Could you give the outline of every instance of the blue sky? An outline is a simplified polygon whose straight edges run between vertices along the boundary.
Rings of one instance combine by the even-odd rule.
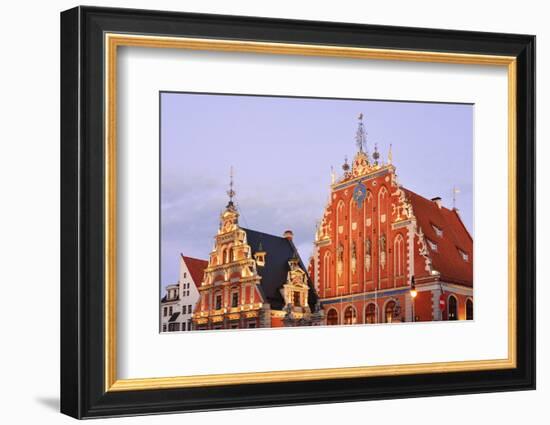
[[[322,217],[329,191],[331,165],[339,175],[345,155],[351,160],[356,152],[355,135],[359,112],[364,114],[368,151],[372,153],[375,142],[385,161],[390,143],[399,183],[427,198],[440,196],[445,206],[452,207],[452,186],[458,187],[457,206],[467,227],[473,235],[473,105],[383,101],[171,93],[161,93],[161,288],[178,280],[179,254],[206,259],[213,246],[220,213],[226,205],[230,166],[233,166],[237,205],[241,214],[240,225],[279,236],[287,229],[293,230],[295,242],[305,262],[311,253],[316,221]]]

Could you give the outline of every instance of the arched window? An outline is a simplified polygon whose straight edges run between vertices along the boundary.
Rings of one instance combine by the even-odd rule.
[[[329,287],[330,289],[330,281],[329,283],[330,275],[330,266],[331,256],[330,251],[327,251],[324,256],[323,267],[323,280],[324,288],[328,289]]]
[[[327,325],[338,325],[338,314],[336,310],[334,309],[330,309],[327,314]]]
[[[466,320],[473,320],[473,302],[471,299],[467,299],[466,304]]]
[[[456,297],[452,295],[450,295],[448,301],[448,320],[458,320],[457,301]]]
[[[356,313],[355,309],[351,306],[349,306],[345,309],[344,316],[344,324],[347,325],[351,325],[356,323]]]
[[[385,186],[382,186],[379,191],[378,195],[379,201],[385,198],[388,192]]]
[[[403,238],[401,234],[398,234],[394,241],[394,277],[404,276],[404,242]]]
[[[228,263],[233,261],[233,255],[232,250],[233,252],[232,246],[228,246],[225,252],[225,263]]]
[[[386,323],[391,323],[396,320],[395,313],[395,309],[396,305],[395,301],[389,301],[386,305],[384,318]]]
[[[377,323],[377,312],[376,305],[373,303],[369,303],[371,304],[368,304],[365,310],[365,323],[370,324]]]

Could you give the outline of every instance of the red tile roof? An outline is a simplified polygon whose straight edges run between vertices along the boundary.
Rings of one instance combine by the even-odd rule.
[[[182,253],[181,256],[185,263],[190,273],[196,287],[200,286],[203,278],[204,270],[208,266],[208,261],[191,257],[185,256]]]
[[[427,241],[427,249],[432,262],[433,268],[441,274],[441,280],[469,286],[473,286],[473,240],[456,210],[447,208],[443,206],[439,207],[434,201],[425,198],[409,190],[404,188],[406,195],[412,206],[413,213],[417,220],[417,224],[422,230],[426,239],[438,246],[434,250]],[[434,226],[443,231],[442,235],[438,235]],[[469,256],[466,262],[462,256],[461,251]]]

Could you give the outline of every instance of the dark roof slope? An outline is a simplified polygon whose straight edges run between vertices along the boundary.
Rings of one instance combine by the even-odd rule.
[[[208,266],[208,261],[191,257],[185,256],[182,253],[181,256],[188,268],[191,275],[192,279],[197,287],[201,285],[203,278],[204,273],[204,269]]]
[[[304,265],[292,241],[282,237],[272,235],[265,233],[243,228],[247,235],[247,242],[251,247],[253,256],[258,251],[261,243],[262,250],[266,252],[266,261],[264,267],[258,267],[258,272],[262,277],[260,287],[266,301],[271,304],[271,308],[279,310],[284,307],[284,301],[279,290],[286,282],[289,269],[288,261],[297,253],[300,265],[307,275],[307,269]],[[307,276],[309,288],[308,302],[312,310],[317,300],[317,296],[310,278]]]
[[[428,243],[428,250],[434,269],[441,273],[442,280],[469,286],[473,285],[473,240],[455,209],[451,210],[443,206],[438,207],[436,203],[421,196],[403,187],[411,204],[416,219],[426,238],[437,245],[437,250],[433,250]],[[468,261],[464,260],[459,250],[465,252],[468,256]],[[443,232],[441,236],[437,235],[436,231],[435,226]]]

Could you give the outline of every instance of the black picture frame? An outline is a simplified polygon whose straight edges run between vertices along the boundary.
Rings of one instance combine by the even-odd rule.
[[[535,37],[530,35],[488,33],[261,18],[91,7],[78,7],[61,12],[61,412],[76,418],[82,418],[306,404],[535,389]],[[288,382],[132,391],[105,392],[104,292],[104,145],[104,32],[130,33],[305,44],[513,56],[517,59],[517,368],[512,369]]]

